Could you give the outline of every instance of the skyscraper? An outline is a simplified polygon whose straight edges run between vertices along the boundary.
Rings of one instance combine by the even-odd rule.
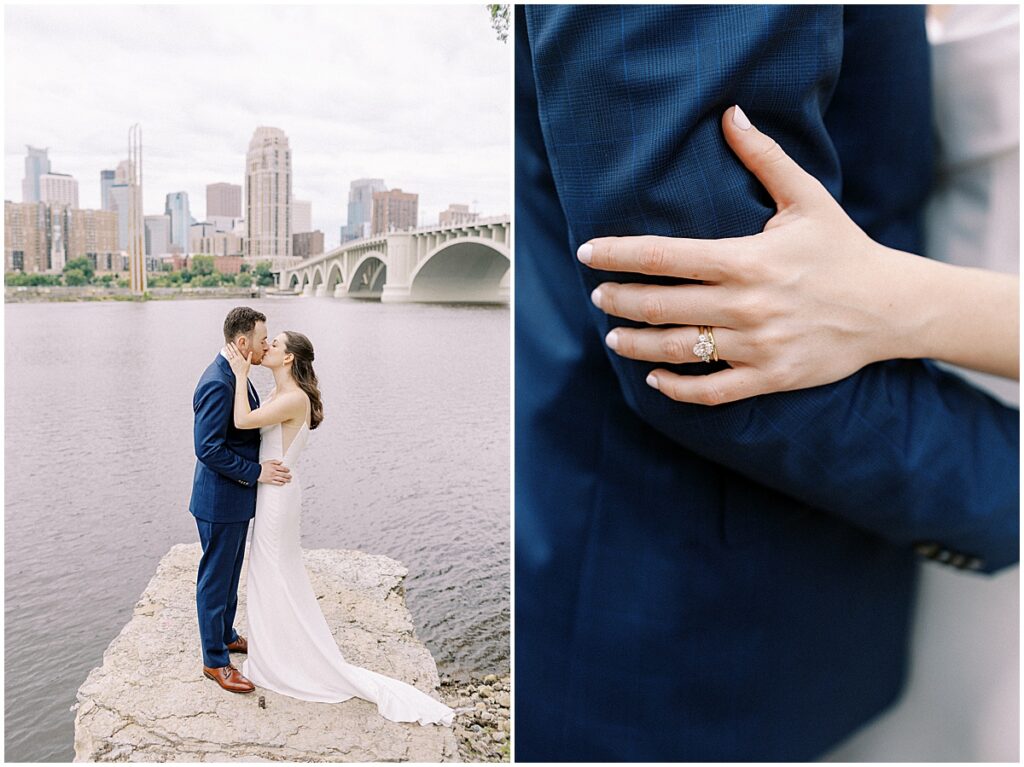
[[[242,186],[223,182],[206,185],[206,220],[209,221],[213,217],[224,217],[238,219],[242,217],[241,212]]]
[[[255,130],[247,152],[245,189],[246,201],[246,257],[291,257],[292,240],[291,234],[291,155],[287,137],[283,131],[275,127],[260,126]]]
[[[292,234],[313,231],[311,220],[311,201],[293,199],[291,203],[292,209]]]
[[[38,180],[39,192],[39,201],[66,205],[71,208],[78,208],[78,182],[71,175],[56,173],[47,173],[40,175]]]
[[[112,184],[109,190],[111,209],[117,214],[118,249],[127,251],[129,243],[130,193],[130,187],[126,182]]]
[[[182,191],[166,194],[165,214],[170,216],[170,244],[177,251],[184,255],[189,255],[189,241],[190,229],[192,221],[189,208],[189,202],[187,192]]]
[[[161,215],[148,215],[144,217],[145,237],[145,252],[147,256],[162,256],[170,252],[171,217],[166,214]]]
[[[363,178],[351,182],[348,203],[347,224],[341,228],[341,243],[364,237],[369,236],[372,212],[373,193],[386,191],[386,187],[382,179],[375,179]]]
[[[124,160],[119,163],[115,172],[115,183],[122,184],[128,184],[132,173],[132,164],[130,160]]]
[[[115,170],[100,170],[101,202],[101,210],[108,211],[113,210],[110,192],[110,188],[115,182]]]
[[[372,211],[371,234],[380,234],[392,231],[400,231],[416,226],[418,211],[418,194],[412,193],[405,193],[400,189],[393,189],[389,191],[374,192],[372,196]]]
[[[48,153],[48,148],[41,149],[28,146],[25,162],[25,175],[22,186],[23,190],[23,202],[40,202],[40,194],[39,179],[41,175],[50,173],[51,169]]]

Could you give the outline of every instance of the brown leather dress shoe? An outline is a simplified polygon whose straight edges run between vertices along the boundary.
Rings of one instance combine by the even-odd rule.
[[[247,641],[243,636],[239,635],[236,641],[226,645],[228,652],[247,653]]]
[[[245,693],[255,691],[255,685],[230,664],[224,667],[216,668],[203,667],[203,672],[205,676],[217,682],[222,688],[231,692],[240,693]]]

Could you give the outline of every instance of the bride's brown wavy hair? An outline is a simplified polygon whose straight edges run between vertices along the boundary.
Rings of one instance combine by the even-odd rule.
[[[300,387],[309,397],[311,404],[310,430],[316,429],[323,419],[323,407],[317,378],[312,365],[315,357],[313,347],[309,339],[303,334],[293,331],[284,331],[286,338],[285,349],[286,353],[291,353],[294,357],[291,370],[292,375]]]

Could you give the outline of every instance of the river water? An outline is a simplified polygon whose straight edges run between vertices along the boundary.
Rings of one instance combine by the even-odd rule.
[[[196,381],[221,348],[223,317],[239,300],[9,304],[5,308],[5,623],[6,761],[71,761],[75,692],[127,620],[161,558],[174,543],[199,541],[188,505],[194,462],[191,400]],[[397,304],[294,297],[245,301],[267,315],[270,337],[285,329],[302,331],[313,341],[326,418],[311,435],[301,458],[303,492],[302,545],[307,548],[352,548],[391,556],[407,566],[406,595],[417,633],[433,653],[442,674],[509,671],[509,311],[507,306]],[[252,378],[262,397],[273,387],[270,371],[255,368]]]

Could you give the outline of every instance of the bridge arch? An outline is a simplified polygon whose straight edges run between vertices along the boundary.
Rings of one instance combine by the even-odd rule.
[[[347,293],[350,297],[363,298],[377,298],[381,296],[386,278],[386,256],[382,253],[375,251],[371,251],[361,256],[351,271],[351,276]]]
[[[493,302],[502,301],[502,283],[510,269],[511,263],[507,246],[491,239],[478,237],[464,237],[443,243],[425,255],[411,274],[409,279],[410,301],[466,301]]]
[[[344,284],[344,277],[342,271],[341,260],[337,260],[332,263],[328,272],[328,276],[326,282],[327,295],[333,295],[333,292],[338,284]]]

